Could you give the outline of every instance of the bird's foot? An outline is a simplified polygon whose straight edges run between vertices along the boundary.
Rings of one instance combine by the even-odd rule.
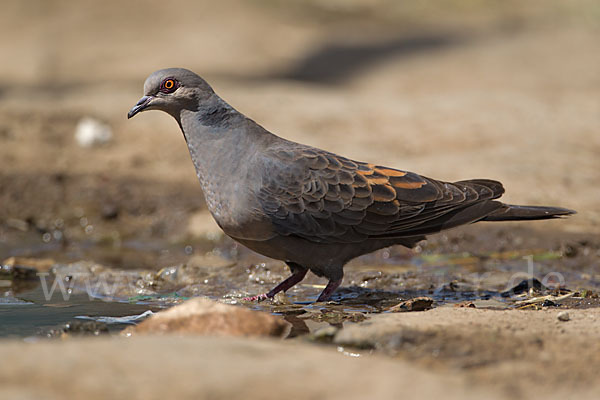
[[[265,293],[258,295],[254,296],[246,297],[241,300],[245,301],[257,301],[259,302],[265,300],[269,297],[267,293]]]
[[[261,301],[266,299],[275,297],[276,294],[280,292],[286,292],[290,288],[302,280],[305,276],[308,270],[300,267],[295,270],[292,275],[278,285],[269,292],[255,296],[247,297],[241,300],[248,301]]]
[[[336,289],[341,285],[343,279],[338,279],[340,280],[330,280],[325,288],[317,300],[317,302],[324,302],[328,300]]]

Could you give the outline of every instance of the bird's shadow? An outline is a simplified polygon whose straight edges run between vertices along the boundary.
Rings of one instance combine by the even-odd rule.
[[[455,34],[435,34],[400,37],[365,43],[331,42],[314,49],[299,60],[287,70],[272,74],[268,78],[284,79],[323,84],[340,84],[345,82],[377,63],[393,57],[407,57],[428,51],[437,50],[462,43],[463,38]]]
[[[331,297],[328,303],[313,303],[316,304],[337,304],[343,306],[355,308],[365,307],[365,311],[378,312],[385,311],[385,309],[404,301],[419,297],[429,297],[439,304],[446,303],[457,303],[466,301],[481,300],[488,300],[494,298],[501,300],[506,297],[506,292],[502,292],[487,290],[453,290],[450,284],[434,290],[420,290],[390,291],[353,286],[338,289]]]
[[[379,308],[378,311],[382,311],[390,305],[394,305],[400,302],[419,297],[429,297],[439,304],[444,303],[456,303],[468,301],[496,299],[503,302],[521,294],[530,292],[532,289],[537,293],[550,293],[557,290],[546,286],[536,278],[529,278],[521,281],[512,287],[504,291],[469,289],[462,289],[451,282],[445,284],[440,286],[434,290],[419,290],[387,291],[379,289],[366,288],[357,286],[344,287],[340,288],[331,296],[330,301],[345,306],[354,305],[352,306],[361,305]]]

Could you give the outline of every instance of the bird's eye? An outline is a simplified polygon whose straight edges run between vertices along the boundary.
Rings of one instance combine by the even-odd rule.
[[[178,82],[171,78],[169,78],[164,80],[161,84],[160,91],[164,93],[171,93],[177,89],[179,85],[178,86]]]

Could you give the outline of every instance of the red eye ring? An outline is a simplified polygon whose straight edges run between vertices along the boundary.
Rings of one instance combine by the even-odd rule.
[[[170,93],[176,90],[179,86],[178,82],[172,78],[166,78],[161,84],[160,91],[164,93]]]

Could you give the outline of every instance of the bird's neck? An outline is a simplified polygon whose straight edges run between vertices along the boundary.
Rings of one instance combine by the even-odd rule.
[[[183,110],[177,119],[187,142],[190,154],[207,201],[207,205],[217,220],[220,209],[234,206],[229,203],[233,193],[240,190],[239,185],[243,183],[247,177],[249,168],[259,150],[274,136],[237,111],[216,95],[196,110]]]
[[[188,146],[190,154],[200,180],[203,186],[208,175],[215,174],[220,174],[220,171],[230,173],[237,167],[235,158],[230,158],[237,149],[239,143],[244,137],[243,129],[244,123],[244,116],[220,99],[216,98],[208,104],[204,104],[196,110],[181,110],[178,121]],[[223,163],[224,159],[232,161]]]

